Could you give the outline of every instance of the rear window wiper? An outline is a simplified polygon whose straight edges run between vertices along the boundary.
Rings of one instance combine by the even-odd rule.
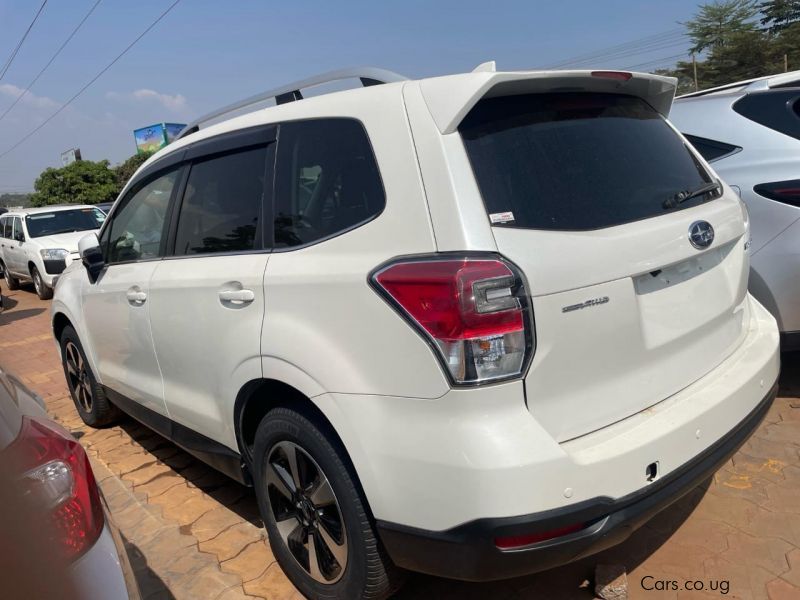
[[[720,190],[721,186],[719,180],[706,184],[694,190],[685,190],[677,193],[663,202],[663,208],[668,209],[675,208],[684,202],[702,195]]]

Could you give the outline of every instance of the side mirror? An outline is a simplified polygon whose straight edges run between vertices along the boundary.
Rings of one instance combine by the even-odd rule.
[[[79,239],[78,249],[82,262],[87,271],[93,283],[105,266],[103,254],[99,244],[99,241],[95,233],[91,233]]]

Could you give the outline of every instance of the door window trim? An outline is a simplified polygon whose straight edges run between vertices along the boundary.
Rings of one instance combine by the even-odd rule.
[[[272,245],[272,253],[279,253],[292,252],[313,246],[335,238],[361,227],[378,218],[385,212],[388,201],[382,172],[372,140],[366,127],[360,119],[348,116],[320,116],[282,122],[278,124],[278,130],[277,149],[275,153],[275,164],[273,170],[273,183],[270,222],[270,237]],[[275,205],[277,200],[275,192],[278,178],[277,166],[281,150],[281,137],[280,132],[282,127],[298,123],[303,123],[317,121],[328,121],[330,120],[345,120],[357,123],[362,129],[373,158],[376,168],[378,180],[383,196],[383,205],[379,211],[367,218],[329,235],[298,245],[276,248],[274,244],[274,235],[275,231],[274,222],[276,211]]]
[[[105,268],[120,265],[163,260],[166,234],[170,230],[171,224],[172,208],[175,201],[177,189],[185,176],[186,166],[179,160],[175,161],[169,161],[165,164],[159,160],[158,169],[149,169],[128,186],[124,196],[114,205],[114,210],[107,217],[98,235],[98,239],[105,262]],[[104,244],[102,237],[111,227],[120,211],[124,209],[131,200],[142,188],[174,169],[178,172],[176,183],[172,188],[165,215],[164,232],[159,243],[159,256],[112,262],[108,261],[110,249],[108,245],[110,239]]]
[[[272,212],[272,199],[274,195],[276,150],[278,137],[278,124],[267,124],[223,134],[196,142],[187,148],[183,165],[185,169],[177,196],[171,209],[167,243],[162,259],[169,260],[268,253],[272,252],[272,236],[267,237],[267,229],[271,234]],[[260,209],[261,227],[260,246],[249,250],[241,250],[175,255],[175,246],[180,215],[185,199],[185,192],[192,167],[197,163],[220,156],[234,154],[259,147],[266,147],[266,157],[264,167],[264,185]]]

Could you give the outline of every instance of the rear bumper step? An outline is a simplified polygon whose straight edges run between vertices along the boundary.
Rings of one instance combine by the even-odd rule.
[[[732,456],[762,421],[776,396],[778,388],[777,381],[752,412],[725,436],[686,464],[644,488],[616,500],[605,497],[594,498],[564,508],[515,517],[478,519],[444,531],[429,531],[378,520],[377,525],[381,540],[395,563],[403,568],[448,578],[472,581],[486,581],[516,577],[552,568],[590,555],[622,542],[647,521],[704,482]],[[569,527],[577,523],[587,524],[581,531],[514,550],[499,550],[493,541],[499,537],[522,536]]]

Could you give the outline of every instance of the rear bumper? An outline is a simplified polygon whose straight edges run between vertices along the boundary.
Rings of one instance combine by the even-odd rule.
[[[483,581],[520,576],[550,568],[576,560],[620,543],[654,515],[685,495],[708,478],[733,455],[761,422],[777,394],[776,382],[748,416],[726,435],[694,459],[646,487],[616,500],[603,496],[558,509],[516,517],[478,519],[444,531],[432,532],[382,521],[377,523],[381,540],[395,563],[403,568],[449,578],[473,581]],[[567,527],[578,523],[586,524],[584,529],[572,534],[517,549],[502,551],[495,546],[494,539],[498,537],[523,536]]]

